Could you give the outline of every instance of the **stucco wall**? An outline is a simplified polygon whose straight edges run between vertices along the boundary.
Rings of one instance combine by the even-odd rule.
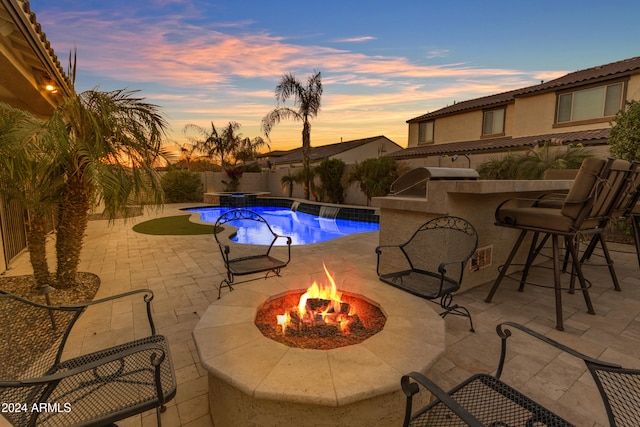
[[[293,168],[289,169],[278,169],[256,173],[244,173],[240,181],[238,192],[268,192],[273,196],[279,197],[281,196],[288,197],[289,194],[287,189],[283,189],[281,183],[281,178],[289,173],[294,174],[298,172],[300,168]],[[228,181],[225,172],[202,172],[200,175],[205,193],[220,192],[226,191],[226,186],[221,180]],[[359,189],[357,184],[353,184],[345,188],[345,204],[353,205],[366,206],[367,202],[366,197]],[[304,198],[303,186],[299,184],[294,184],[292,198]],[[311,200],[315,200],[312,194]]]
[[[608,120],[595,121],[590,123],[573,126],[554,126],[557,92],[549,92],[530,96],[516,97],[515,102],[507,106],[505,121],[505,135],[516,137],[606,128],[610,126]],[[476,110],[435,119],[434,132],[434,144],[455,142],[477,140],[481,138],[483,110]],[[630,77],[626,90],[626,100],[640,100],[640,73]],[[418,135],[419,123],[409,123],[408,128],[408,147],[418,146]]]

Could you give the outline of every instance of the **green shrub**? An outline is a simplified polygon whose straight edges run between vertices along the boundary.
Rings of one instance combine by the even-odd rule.
[[[556,147],[547,143],[541,147],[529,149],[526,153],[508,153],[503,157],[498,159],[494,158],[482,163],[477,170],[481,179],[498,180],[502,179],[505,180],[517,179],[522,180],[538,180],[543,179],[545,171],[552,169],[578,169],[585,158],[594,156],[590,150],[579,145],[575,147],[570,146],[565,149],[562,147]]]
[[[199,173],[182,170],[173,169],[168,171],[162,178],[161,182],[165,195],[165,201],[169,203],[190,202],[200,202],[203,198],[203,187]]]
[[[640,101],[628,101],[624,109],[619,111],[614,120],[609,141],[610,147],[610,152],[612,156],[630,161],[636,160],[640,160]]]
[[[342,179],[345,163],[339,159],[324,159],[315,170],[316,176],[318,176],[321,182],[319,190],[321,201],[325,201],[325,196],[327,202],[340,204],[344,203],[344,188],[342,184]]]

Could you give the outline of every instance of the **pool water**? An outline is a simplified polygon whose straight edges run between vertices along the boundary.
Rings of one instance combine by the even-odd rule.
[[[291,237],[293,245],[302,245],[318,243],[356,233],[379,231],[379,224],[375,223],[320,217],[280,207],[253,206],[246,208],[260,214],[269,224],[273,231],[277,234]],[[239,228],[233,240],[238,243],[251,244],[271,244],[271,236],[264,224],[248,221],[232,221],[230,224]],[[199,213],[202,221],[214,224],[221,215],[232,208],[224,207],[187,209],[191,212]],[[276,245],[286,245],[285,239],[278,239]]]

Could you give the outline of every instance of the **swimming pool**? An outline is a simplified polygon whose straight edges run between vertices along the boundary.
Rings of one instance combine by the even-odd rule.
[[[333,239],[350,234],[374,231],[379,231],[379,224],[375,223],[341,219],[326,218],[292,210],[288,208],[263,206],[251,206],[246,208],[257,213],[265,218],[275,233],[291,237],[293,245],[302,245],[318,243]],[[250,244],[271,244],[270,235],[263,224],[256,225],[254,221],[236,221],[230,224],[239,228],[233,240],[239,243]],[[189,212],[199,213],[201,220],[213,224],[225,212],[233,208],[227,207],[188,208]],[[285,245],[284,239],[278,239],[276,244]]]

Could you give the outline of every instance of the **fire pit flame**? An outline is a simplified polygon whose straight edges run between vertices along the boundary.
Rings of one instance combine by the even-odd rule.
[[[287,328],[294,328],[298,330],[302,328],[313,327],[319,325],[329,325],[338,328],[342,335],[350,335],[349,326],[354,322],[356,313],[354,307],[342,301],[342,293],[337,290],[335,281],[323,263],[324,270],[331,286],[321,286],[314,282],[300,298],[297,307],[291,307],[283,314],[276,316],[278,325],[280,326],[282,334],[286,335]]]

